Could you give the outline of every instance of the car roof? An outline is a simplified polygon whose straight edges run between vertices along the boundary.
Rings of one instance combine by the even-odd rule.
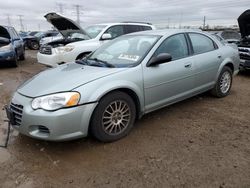
[[[116,25],[136,25],[149,26],[153,26],[153,25],[149,23],[139,22],[115,22],[113,23],[107,23],[93,24],[94,25],[105,25],[109,26]]]
[[[171,35],[179,33],[185,33],[189,32],[202,33],[204,34],[205,33],[198,29],[161,29],[159,30],[152,30],[142,31],[134,33],[127,34],[130,35],[142,34],[149,35],[156,35],[160,36]]]

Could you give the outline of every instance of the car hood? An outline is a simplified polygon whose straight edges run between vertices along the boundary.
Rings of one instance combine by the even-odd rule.
[[[250,35],[250,9],[247,10],[240,15],[238,19],[238,23],[240,28],[240,30],[242,37],[243,38]]]
[[[118,72],[126,70],[128,68],[109,68],[103,67],[85,66],[80,64],[72,63],[62,65],[56,68],[46,70],[35,76],[26,82],[18,88],[17,92],[25,96],[30,97],[36,97],[59,92],[70,91],[80,86],[101,78]]]
[[[89,37],[90,38],[86,32],[81,27],[81,26],[77,24],[77,23],[70,19],[62,16],[56,13],[49,13],[44,16],[48,22],[52,24],[63,36],[65,38],[67,38],[69,34],[70,33],[74,32],[83,34]]]
[[[36,37],[34,36],[25,36],[20,38],[24,39],[36,39]]]

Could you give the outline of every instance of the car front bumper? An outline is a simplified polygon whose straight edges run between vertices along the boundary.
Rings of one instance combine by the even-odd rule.
[[[38,63],[40,63],[48,66],[55,67],[56,67],[61,64],[75,61],[75,57],[74,59],[70,52],[63,54],[59,54],[55,53],[55,51],[56,50],[52,49],[52,54],[48,55],[49,54],[43,54],[39,52],[37,54]]]
[[[90,104],[54,111],[45,111],[41,109],[37,110],[33,110],[31,106],[32,99],[24,96],[18,93],[15,93],[9,108],[12,113],[14,118],[13,128],[17,130],[22,134],[35,138],[43,140],[54,141],[62,141],[71,140],[87,136],[89,124],[93,110],[96,108],[97,103]]]
[[[8,51],[6,52],[0,52],[0,62],[10,62],[15,61],[15,53],[12,51]]]
[[[240,59],[240,68],[245,69],[250,69],[250,60]]]

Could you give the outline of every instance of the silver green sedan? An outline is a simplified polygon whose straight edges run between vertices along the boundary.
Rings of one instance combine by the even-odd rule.
[[[149,31],[125,35],[107,43],[84,59],[47,70],[35,76],[18,88],[13,97],[11,102],[6,108],[7,115],[13,127],[22,134],[39,139],[54,141],[69,140],[87,136],[90,132],[97,139],[104,142],[111,142],[122,138],[128,134],[132,128],[136,119],[145,114],[209,90],[215,97],[224,97],[229,94],[232,84],[233,75],[237,74],[239,67],[239,58],[238,51],[230,46],[223,44],[211,35],[199,31],[187,30],[161,30],[157,31]]]

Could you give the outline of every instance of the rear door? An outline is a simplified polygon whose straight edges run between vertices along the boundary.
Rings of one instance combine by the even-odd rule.
[[[185,98],[191,95],[194,87],[193,61],[193,58],[189,56],[190,53],[187,42],[187,39],[184,34],[176,34],[164,40],[159,47],[155,52],[153,56],[154,57],[162,53],[169,53],[172,57],[172,61],[161,64],[156,66],[148,67],[145,64],[144,71],[144,81],[145,103],[145,108],[147,113],[164,105],[172,103]]]
[[[216,44],[212,39],[205,35],[197,33],[188,33],[191,42],[193,54],[194,62],[194,72],[196,76],[195,77],[195,86],[196,90],[205,90],[211,87],[215,84],[215,80],[220,64],[222,60],[222,55]]]

